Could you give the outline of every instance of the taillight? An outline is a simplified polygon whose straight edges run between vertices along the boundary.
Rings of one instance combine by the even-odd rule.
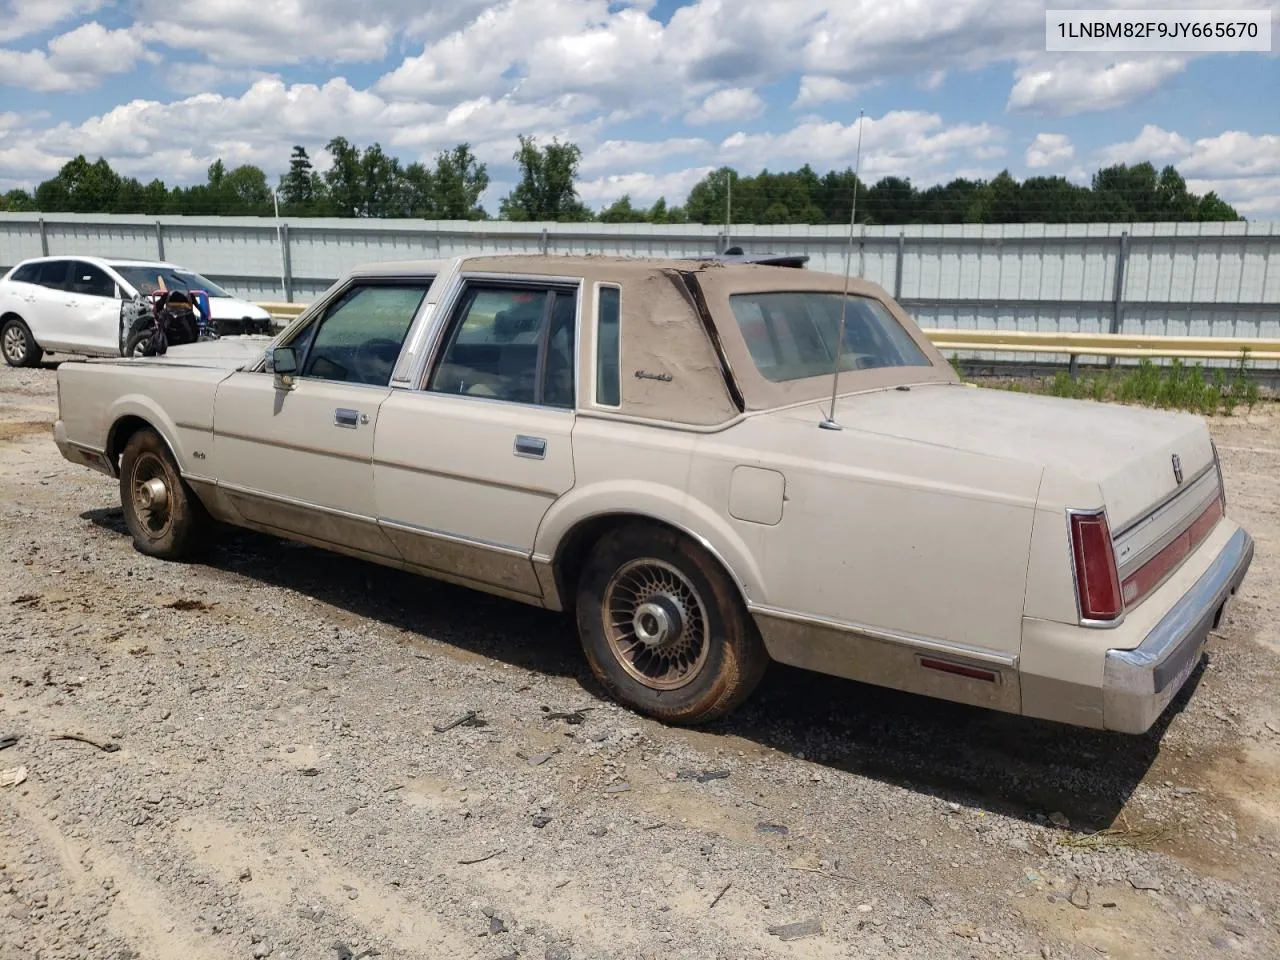
[[[1111,621],[1120,617],[1124,609],[1121,587],[1113,550],[1111,536],[1104,512],[1091,513],[1072,513],[1070,519],[1078,606],[1081,619],[1091,621]]]
[[[1223,514],[1225,515],[1227,506],[1227,502],[1224,479],[1219,456],[1216,444],[1211,439],[1211,446],[1214,464],[1218,482],[1219,490],[1219,499],[1221,503]]]

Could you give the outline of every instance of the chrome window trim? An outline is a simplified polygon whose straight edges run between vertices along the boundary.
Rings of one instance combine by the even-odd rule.
[[[1072,521],[1075,516],[1096,517],[1101,516],[1107,523],[1109,532],[1110,526],[1105,505],[1100,508],[1066,508],[1065,515],[1069,565],[1071,570],[1073,591],[1078,625],[1092,629],[1115,629],[1124,623],[1127,613],[1121,596],[1122,609],[1118,617],[1110,620],[1102,620],[1083,617],[1081,613],[1082,608],[1079,580],[1079,573],[1076,567],[1072,526]],[[1112,540],[1113,554],[1115,541],[1113,536]],[[1117,568],[1117,579],[1120,573]]]

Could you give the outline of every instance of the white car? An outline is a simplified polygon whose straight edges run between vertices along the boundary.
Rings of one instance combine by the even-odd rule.
[[[260,306],[235,297],[201,275],[172,263],[116,258],[52,256],[24,260],[0,279],[0,351],[10,366],[30,366],[38,363],[46,352],[115,357],[122,355],[125,336],[123,305],[138,295],[146,296],[162,286],[168,289],[201,289],[209,294],[211,312],[220,334],[269,333],[272,329],[270,314]]]

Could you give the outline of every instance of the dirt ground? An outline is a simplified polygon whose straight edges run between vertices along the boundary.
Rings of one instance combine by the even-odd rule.
[[[1148,737],[1121,737],[1039,723],[778,668],[735,717],[699,732],[668,729],[601,700],[565,621],[521,606],[248,533],[230,533],[205,565],[153,562],[131,548],[112,481],[61,460],[49,436],[56,409],[54,369],[0,370],[0,731],[20,738],[0,755],[0,790],[0,958],[429,960],[483,958],[1174,958],[1280,956],[1280,414],[1270,407],[1212,423],[1225,465],[1230,511],[1257,539],[1255,564],[1189,690]],[[475,720],[437,732],[473,710]]]

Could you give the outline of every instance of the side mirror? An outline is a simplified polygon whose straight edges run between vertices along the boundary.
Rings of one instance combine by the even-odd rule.
[[[290,389],[293,384],[293,378],[297,371],[297,361],[295,349],[289,346],[274,347],[268,354],[267,361],[267,369],[274,373],[279,388]]]

